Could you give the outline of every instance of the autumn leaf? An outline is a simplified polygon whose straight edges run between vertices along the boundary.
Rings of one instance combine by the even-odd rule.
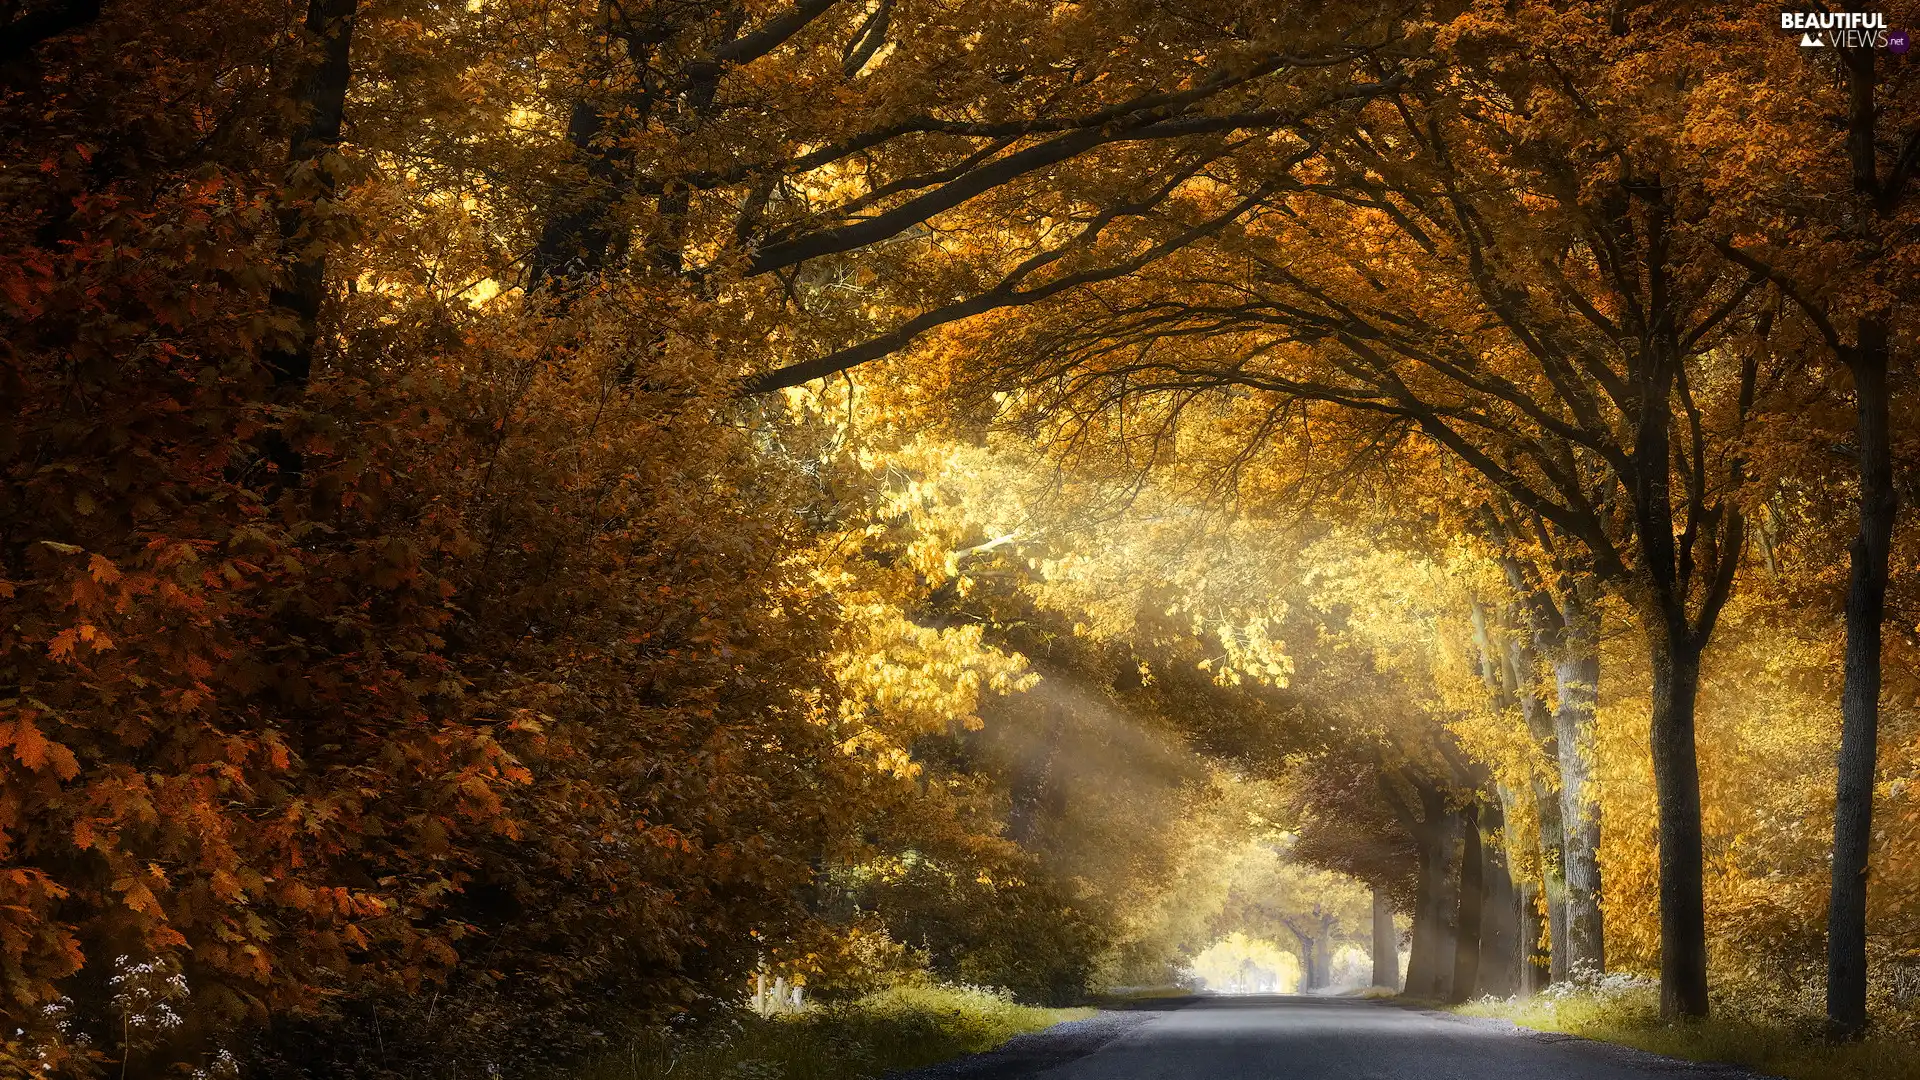
[[[119,581],[121,576],[117,567],[110,561],[98,554],[90,556],[89,565],[89,571],[94,581],[104,585],[110,585]]]

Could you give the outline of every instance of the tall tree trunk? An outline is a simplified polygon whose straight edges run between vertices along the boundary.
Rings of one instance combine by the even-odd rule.
[[[622,229],[614,212],[626,165],[620,152],[602,142],[605,119],[602,104],[582,97],[572,104],[567,134],[568,142],[584,163],[585,181],[553,192],[538,242],[528,260],[527,290],[530,295],[552,280],[590,275],[604,267]]]
[[[1598,643],[1598,613],[1576,587],[1561,602],[1564,630],[1554,662],[1557,701],[1553,719],[1559,768],[1565,898],[1565,953],[1563,971],[1597,974],[1605,970],[1604,926],[1601,911],[1602,883],[1598,855],[1601,836],[1600,799],[1592,778],[1595,759],[1595,713],[1599,672]]]
[[[1520,992],[1523,954],[1520,933],[1521,922],[1516,889],[1501,838],[1505,828],[1504,795],[1500,804],[1489,804],[1482,813],[1481,843],[1484,865],[1477,991],[1499,997],[1509,997]]]
[[[1423,787],[1420,792],[1426,818],[1415,830],[1417,860],[1416,901],[1406,992],[1413,997],[1436,1000],[1446,999],[1451,986],[1453,933],[1450,925],[1454,912],[1454,876],[1456,839],[1453,816],[1446,812],[1443,796],[1436,790]]]
[[[1521,921],[1523,962],[1521,986],[1522,993],[1534,994],[1548,986],[1550,978],[1550,955],[1542,950],[1541,941],[1548,933],[1547,923],[1541,911],[1541,890],[1539,882],[1530,874],[1516,881],[1517,900]]]
[[[1479,826],[1477,805],[1470,804],[1459,812],[1462,839],[1454,963],[1452,985],[1446,1000],[1457,1003],[1469,1000],[1478,984],[1483,893],[1485,866]]]
[[[1535,770],[1532,780],[1538,823],[1541,868],[1546,900],[1550,947],[1549,980],[1555,983],[1564,980],[1568,970],[1567,833],[1561,792],[1556,791],[1551,779]],[[1547,759],[1556,763],[1562,758],[1554,717],[1532,684],[1537,655],[1531,645],[1516,637],[1510,641],[1507,653],[1507,677],[1515,692],[1526,726]]]
[[[1568,975],[1567,917],[1564,828],[1559,795],[1543,782],[1535,782],[1535,796],[1540,836],[1540,856],[1548,945],[1547,982],[1554,983],[1564,981]]]
[[[627,243],[628,227],[618,212],[618,203],[632,188],[634,159],[621,145],[625,131],[647,126],[663,94],[670,101],[686,87],[649,85],[644,77],[638,86],[608,101],[585,92],[572,103],[566,137],[585,173],[577,182],[560,185],[548,194],[539,242],[529,257],[526,292],[530,298],[545,291],[540,301],[558,310],[567,307],[568,282],[586,280],[605,269]],[[687,28],[687,13],[664,8],[628,11],[616,4],[601,0],[593,16],[597,33],[620,39],[628,62],[639,72],[650,67],[658,48]],[[589,68],[576,74],[588,85],[613,85],[612,70]],[[743,11],[735,4],[729,25],[736,28]],[[718,68],[707,64],[699,69],[718,79]],[[609,117],[618,118],[620,128],[607,132]]]
[[[282,253],[289,258],[287,284],[271,291],[271,304],[291,315],[295,325],[290,341],[265,353],[276,391],[283,395],[303,389],[311,375],[313,351],[319,336],[318,318],[324,297],[326,262],[323,250],[310,233],[319,216],[313,209],[334,194],[337,179],[325,158],[340,142],[350,71],[351,42],[357,14],[357,0],[310,0],[304,28],[317,39],[318,52],[295,89],[294,105],[299,119],[289,148],[288,188],[279,217]]]
[[[1317,984],[1318,975],[1316,970],[1317,954],[1315,939],[1302,931],[1288,919],[1285,924],[1297,939],[1301,964],[1300,974],[1296,986],[1296,993],[1303,995],[1308,994]]]
[[[1678,531],[1673,488],[1673,391],[1684,365],[1673,305],[1654,303],[1638,374],[1641,405],[1636,418],[1630,487],[1642,578],[1637,586],[1652,675],[1650,738],[1658,816],[1661,947],[1661,1009],[1663,1018],[1704,1018],[1709,1011],[1705,926],[1701,805],[1695,719],[1700,657],[1732,587],[1744,541],[1743,520],[1736,504],[1708,503],[1703,486],[1682,485],[1687,527]],[[1673,213],[1664,188],[1647,185],[1634,192],[1644,203],[1651,291],[1672,298],[1665,255]],[[1695,564],[1703,550],[1695,526],[1704,520],[1713,541],[1711,562]],[[1689,611],[1696,590],[1700,595],[1697,613]],[[1705,589],[1694,588],[1705,577]]]
[[[1376,886],[1372,891],[1372,941],[1371,956],[1372,966],[1371,985],[1398,990],[1400,986],[1398,935],[1391,903],[1385,891]]]
[[[1859,525],[1851,550],[1851,575],[1845,610],[1846,638],[1828,928],[1827,1018],[1832,1034],[1847,1039],[1866,1029],[1867,895],[1874,787],[1876,771],[1882,636],[1890,542],[1896,509],[1891,460],[1888,394],[1888,330],[1882,322],[1861,318],[1858,344],[1847,356],[1855,381],[1859,451]]]
[[[1568,962],[1568,929],[1566,832],[1561,797],[1548,778],[1537,773],[1531,779],[1538,824],[1540,869],[1544,892],[1549,943],[1548,981],[1558,983],[1566,978]],[[1522,710],[1544,752],[1551,758],[1559,758],[1557,740],[1552,734],[1552,723],[1545,706],[1535,695],[1528,693],[1522,697]]]
[[[1705,1017],[1709,1011],[1705,927],[1701,805],[1695,737],[1695,710],[1699,679],[1699,651],[1685,631],[1683,613],[1675,619],[1682,625],[1649,623],[1652,680],[1651,746],[1658,811],[1662,1016]]]
[[[1331,985],[1333,917],[1324,915],[1319,918],[1318,932],[1313,941],[1314,965],[1314,976],[1309,989],[1321,989]]]
[[[1508,636],[1503,649],[1496,649],[1482,607],[1474,603],[1473,622],[1482,657],[1483,679],[1494,693],[1496,706],[1517,708],[1526,727],[1547,760],[1557,762],[1561,758],[1554,719],[1534,686],[1538,655],[1528,637]],[[1536,812],[1540,871],[1545,894],[1549,948],[1548,980],[1564,980],[1567,968],[1566,840],[1561,798],[1548,776],[1533,768],[1530,779]],[[1528,590],[1527,580],[1515,559],[1507,562],[1508,577],[1516,590]],[[1535,604],[1551,601],[1542,595],[1535,597]]]

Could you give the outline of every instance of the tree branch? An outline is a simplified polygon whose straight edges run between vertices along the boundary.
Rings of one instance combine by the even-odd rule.
[[[887,334],[809,361],[783,367],[750,379],[743,388],[742,396],[753,396],[818,379],[891,354],[935,327],[997,309],[1030,305],[1074,288],[1122,277],[1223,228],[1266,197],[1266,187],[1222,214],[1188,229],[1121,263],[1068,275],[1029,289],[1017,289],[1017,282],[1056,253],[1045,252],[1012,271],[1000,285],[984,293],[925,312]]]

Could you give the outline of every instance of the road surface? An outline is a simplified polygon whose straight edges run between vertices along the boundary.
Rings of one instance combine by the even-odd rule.
[[[1754,1075],[1728,1066],[1680,1062],[1621,1047],[1521,1030],[1503,1022],[1461,1018],[1392,1004],[1333,998],[1259,996],[1192,998],[1143,1003],[1016,1040],[1001,1050],[909,1074],[900,1080],[1330,1080],[1645,1080],[1680,1077],[1749,1080]]]

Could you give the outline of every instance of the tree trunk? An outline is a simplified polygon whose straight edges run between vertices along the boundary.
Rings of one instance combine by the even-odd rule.
[[[1371,952],[1372,968],[1371,985],[1397,990],[1400,986],[1398,935],[1391,904],[1383,888],[1375,887],[1372,892],[1372,947]]]
[[[1663,1017],[1705,1017],[1709,1011],[1705,929],[1701,807],[1695,734],[1695,709],[1699,678],[1699,651],[1684,629],[1684,614],[1675,619],[1681,624],[1648,622],[1652,676],[1651,744],[1658,813],[1661,938],[1661,1005]]]
[[[1534,770],[1532,787],[1537,811],[1541,870],[1545,894],[1550,947],[1548,977],[1552,983],[1565,980],[1568,966],[1567,835],[1561,791],[1556,791],[1549,778]],[[1549,760],[1558,762],[1564,754],[1560,747],[1554,718],[1532,684],[1531,675],[1537,654],[1525,643],[1515,638],[1508,651],[1508,677],[1515,687],[1519,707],[1530,733]]]
[[[318,54],[295,90],[294,106],[299,119],[289,149],[289,183],[279,218],[282,253],[290,256],[287,284],[271,291],[270,303],[294,316],[293,340],[265,353],[276,391],[287,392],[303,388],[310,377],[313,351],[319,335],[318,318],[324,295],[326,259],[308,233],[317,217],[310,210],[334,194],[336,179],[325,158],[340,142],[349,77],[351,41],[357,14],[357,0],[310,0],[304,28],[318,40]]]
[[[1317,984],[1316,962],[1317,954],[1315,939],[1297,928],[1290,919],[1285,921],[1288,928],[1297,939],[1301,964],[1300,975],[1296,985],[1296,993],[1303,995],[1310,993]]]
[[[1444,935],[1442,921],[1435,909],[1437,905],[1434,893],[1438,885],[1431,880],[1435,872],[1433,861],[1424,854],[1420,857],[1415,909],[1412,919],[1409,961],[1404,990],[1409,996],[1436,1000],[1444,994],[1446,980],[1439,967],[1439,953]]]
[[[1427,817],[1415,830],[1417,858],[1416,900],[1406,993],[1416,998],[1443,1000],[1451,988],[1453,935],[1450,925],[1454,904],[1453,881],[1455,837],[1453,817],[1445,811],[1444,800],[1438,791],[1423,788],[1420,793]]]
[[[613,211],[622,183],[624,162],[619,151],[601,142],[605,119],[601,104],[583,98],[573,102],[567,133],[568,142],[583,161],[586,175],[583,183],[553,192],[537,245],[528,260],[527,289],[530,296],[551,280],[591,275],[604,267],[621,229]]]
[[[1479,826],[1477,805],[1470,804],[1460,812],[1462,841],[1452,989],[1445,1000],[1456,1003],[1468,1001],[1478,984],[1482,909],[1485,869]]]
[[[1483,611],[1476,602],[1473,612],[1475,632],[1482,655],[1483,678],[1494,693],[1497,706],[1517,708],[1527,729],[1548,760],[1557,762],[1561,758],[1555,721],[1535,687],[1538,654],[1528,637],[1507,637],[1504,648],[1496,653]],[[1567,969],[1568,916],[1566,876],[1566,833],[1561,798],[1548,777],[1530,769],[1537,820],[1540,871],[1545,893],[1549,947],[1547,978],[1552,981],[1564,980]],[[1528,590],[1527,577],[1516,561],[1509,559],[1506,564],[1509,579],[1516,590]],[[1543,593],[1536,591],[1531,602],[1536,606],[1553,602]],[[1536,634],[1544,630],[1537,615],[1534,619]]]
[[[1890,542],[1896,509],[1891,457],[1887,379],[1888,357],[1887,328],[1880,322],[1863,318],[1859,325],[1859,345],[1847,356],[1855,381],[1859,451],[1859,525],[1851,550],[1851,573],[1845,611],[1846,635],[1828,929],[1827,1015],[1830,1031],[1839,1038],[1857,1037],[1866,1027],[1867,897],[1881,676],[1881,649]]]
[[[1516,890],[1504,848],[1499,841],[1504,830],[1505,814],[1502,805],[1489,805],[1483,813],[1481,844],[1484,862],[1478,992],[1499,997],[1511,997],[1521,990],[1522,947],[1520,937],[1521,922]]]
[[[1595,711],[1599,673],[1597,612],[1577,590],[1570,590],[1561,605],[1565,629],[1554,663],[1557,700],[1554,716],[1560,783],[1560,814],[1564,839],[1565,941],[1563,972],[1598,974],[1605,971],[1604,926],[1600,907],[1602,884],[1598,856],[1601,835],[1600,800],[1592,777],[1595,758]]]
[[[1540,883],[1530,875],[1516,881],[1517,901],[1520,912],[1523,941],[1522,993],[1531,994],[1536,993],[1548,985],[1550,978],[1550,955],[1542,949],[1540,942],[1548,933],[1547,923],[1540,910]]]
[[[1535,777],[1533,788],[1538,822],[1541,876],[1545,897],[1546,919],[1549,942],[1547,976],[1548,982],[1560,982],[1566,978],[1568,957],[1568,920],[1565,831],[1560,796],[1543,777]]]
[[[1331,985],[1333,919],[1329,916],[1321,916],[1319,923],[1319,932],[1312,945],[1315,960],[1310,989],[1321,989]]]

